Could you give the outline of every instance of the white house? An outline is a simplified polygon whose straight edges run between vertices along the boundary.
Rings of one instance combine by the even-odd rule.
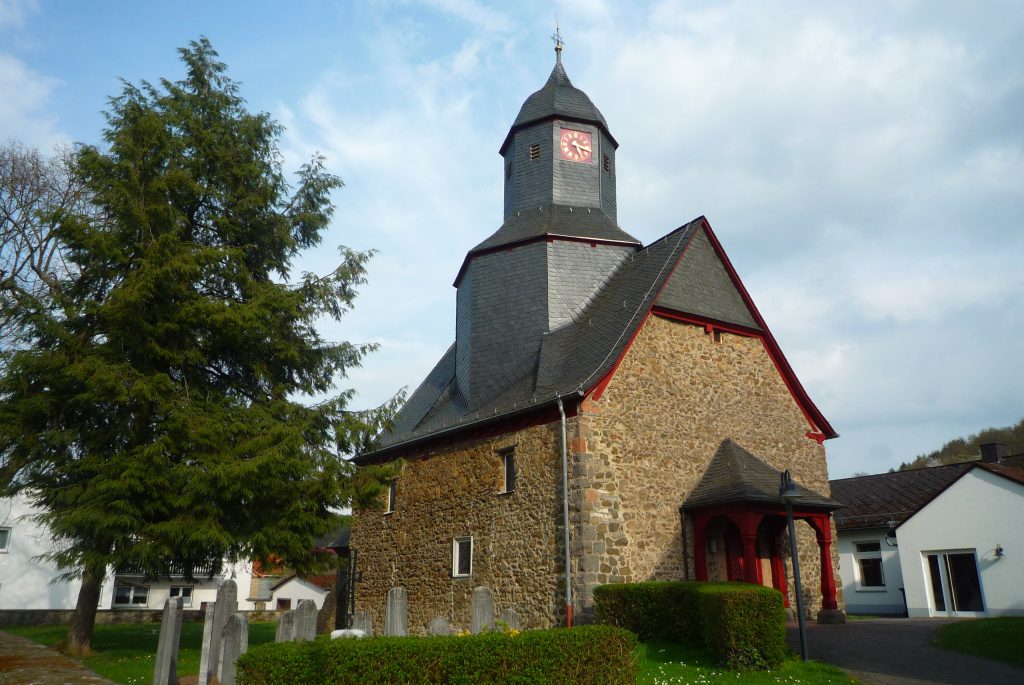
[[[1018,465],[1024,457],[1007,457],[1004,445],[982,445],[982,461],[835,480],[830,482],[832,498],[845,505],[835,515],[843,597],[848,614],[931,616],[971,616],[1024,614],[1024,528],[1010,526],[1007,522],[1024,520],[1024,468]]]
[[[60,572],[52,563],[39,558],[54,548],[49,530],[35,522],[32,517],[39,512],[23,495],[14,497],[0,498],[0,610],[70,610],[75,608],[81,584],[79,580],[59,580]],[[235,578],[239,588],[239,609],[252,610],[256,606],[246,598],[250,586],[251,568],[248,562],[233,564],[225,562],[222,569],[210,577],[197,573],[194,581],[186,582],[180,574],[164,580],[147,580],[141,574],[109,572],[103,584],[98,605],[100,609],[161,609],[169,596],[182,596],[185,607],[199,609],[205,603],[214,601],[217,587],[225,578]]]
[[[31,520],[40,511],[32,506],[25,497],[20,496],[0,498],[0,610],[74,609],[80,588],[80,581],[57,581],[60,572],[52,562],[48,562],[38,557],[54,550],[48,529]],[[109,576],[102,586],[100,607],[110,606],[113,584]]]
[[[897,528],[900,561],[907,598],[908,612],[911,617],[948,616],[1024,616],[1024,501],[1024,468],[982,463],[976,464]]]
[[[286,610],[296,608],[301,600],[310,599],[315,602],[318,610],[322,608],[327,595],[333,587],[334,576],[314,576],[302,577],[292,574],[276,582],[271,588],[271,600],[268,607],[277,610]]]

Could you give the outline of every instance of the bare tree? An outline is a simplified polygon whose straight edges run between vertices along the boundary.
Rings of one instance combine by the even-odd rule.
[[[60,216],[68,212],[84,212],[88,206],[88,196],[73,172],[75,150],[68,146],[58,147],[52,157],[45,157],[38,150],[13,140],[0,146],[0,351],[9,350],[16,346],[19,331],[18,314],[28,301],[36,300],[68,273],[69,269],[54,231]]]

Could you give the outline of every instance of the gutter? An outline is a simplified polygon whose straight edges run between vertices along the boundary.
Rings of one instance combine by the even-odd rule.
[[[567,428],[565,411],[561,397],[556,395],[557,403],[560,415],[561,429],[561,451],[562,485],[563,531],[565,581],[566,625],[570,629],[573,623],[573,613],[571,563],[569,520],[568,473],[567,446]]]

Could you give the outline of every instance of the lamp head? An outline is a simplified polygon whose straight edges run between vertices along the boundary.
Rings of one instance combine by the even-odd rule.
[[[781,474],[779,492],[779,497],[785,502],[792,502],[801,497],[792,478],[788,469]]]

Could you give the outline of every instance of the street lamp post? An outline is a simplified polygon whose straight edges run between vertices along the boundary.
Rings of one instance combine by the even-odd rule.
[[[808,661],[808,654],[805,624],[802,600],[802,593],[798,554],[795,532],[793,512],[793,502],[800,496],[788,469],[782,473],[779,494],[780,498],[785,504],[792,559],[799,631],[802,660]]]

